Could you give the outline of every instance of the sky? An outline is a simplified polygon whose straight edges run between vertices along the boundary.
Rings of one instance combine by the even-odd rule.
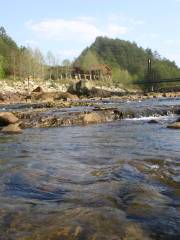
[[[159,52],[161,56],[169,59],[175,61],[178,66],[180,66],[180,0],[27,0],[0,0],[0,25],[4,26],[7,32],[19,45],[28,46],[34,48],[38,48],[45,54],[50,50],[61,62],[64,58],[72,60],[79,55],[84,48],[92,44],[97,36],[106,36],[112,38],[117,38],[130,41],[136,43],[144,48],[150,48]]]

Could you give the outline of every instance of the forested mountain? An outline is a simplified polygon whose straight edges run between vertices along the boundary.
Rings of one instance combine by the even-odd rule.
[[[144,49],[140,47],[135,43],[130,43],[132,42],[116,39],[112,39],[105,37],[97,37],[94,43],[89,47],[84,50],[79,57],[75,60],[74,64],[82,67],[86,64],[89,68],[90,65],[98,62],[108,64],[112,68],[113,72],[113,77],[114,81],[120,81],[124,82],[124,81],[143,80],[147,72],[147,62],[150,57],[152,61],[152,70],[158,79],[161,78],[170,78],[180,76],[180,70],[175,63],[166,59],[161,57],[156,51],[154,52],[150,49]]]

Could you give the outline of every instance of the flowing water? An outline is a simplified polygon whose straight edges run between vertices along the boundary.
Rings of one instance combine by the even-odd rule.
[[[97,240],[166,239],[180,239],[180,131],[166,128],[167,124],[178,118],[170,113],[166,116],[157,116],[158,124],[147,123],[152,116],[145,117],[145,111],[141,117],[138,113],[136,118],[94,125],[41,129],[27,129],[20,135],[0,135],[0,240],[43,240],[47,239],[54,240],[74,239],[89,240]],[[125,108],[135,109],[135,112],[146,107],[153,109],[158,109],[163,106],[180,105],[180,99],[174,100],[152,100],[141,102],[124,103],[106,102],[104,104]]]

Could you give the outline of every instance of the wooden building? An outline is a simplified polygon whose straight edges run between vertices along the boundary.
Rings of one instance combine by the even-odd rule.
[[[64,66],[50,67],[48,70],[48,75],[50,79],[66,79],[85,80],[111,80],[112,76],[112,72],[109,66],[105,64],[98,64],[100,65],[95,65],[91,67],[92,68],[87,71],[84,70],[80,67],[73,66],[75,67]]]

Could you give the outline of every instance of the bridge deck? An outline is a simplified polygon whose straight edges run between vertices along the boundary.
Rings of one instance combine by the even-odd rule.
[[[176,78],[166,79],[155,80],[157,81],[154,80],[150,81],[152,80],[148,80],[138,81],[134,82],[133,84],[154,84],[161,83],[176,82],[180,82],[180,77]]]

